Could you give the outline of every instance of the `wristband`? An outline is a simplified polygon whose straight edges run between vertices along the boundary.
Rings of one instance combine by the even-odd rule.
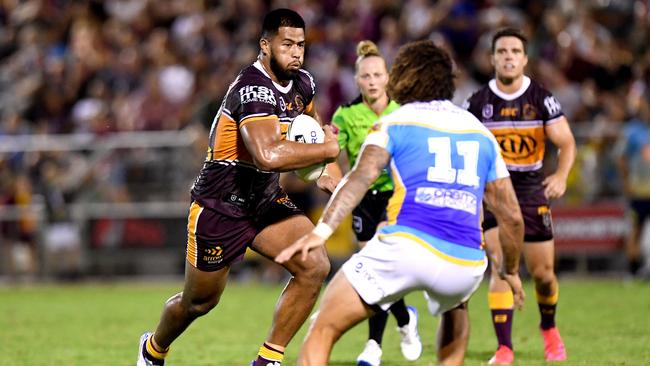
[[[316,235],[325,240],[326,240],[332,235],[333,231],[333,230],[329,225],[322,222],[321,222],[317,224],[317,225],[313,230],[312,232]]]

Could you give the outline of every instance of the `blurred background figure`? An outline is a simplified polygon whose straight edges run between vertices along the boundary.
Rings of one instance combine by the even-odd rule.
[[[630,89],[628,96],[628,107],[631,111],[632,118],[626,123],[616,149],[618,154],[618,165],[623,183],[623,190],[628,203],[631,226],[631,231],[628,235],[625,248],[628,261],[628,269],[631,275],[636,275],[643,268],[642,275],[650,274],[647,267],[649,263],[642,255],[642,231],[647,220],[650,216],[650,110],[648,100],[644,98],[645,86],[639,83],[634,83]]]

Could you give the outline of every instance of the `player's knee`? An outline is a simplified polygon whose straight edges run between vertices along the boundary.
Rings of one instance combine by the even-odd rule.
[[[190,316],[190,317],[195,318],[205,315],[211,311],[217,305],[219,301],[219,297],[216,296],[212,298],[199,301],[193,301],[188,305],[186,310]]]
[[[344,331],[338,327],[335,326],[330,322],[315,323],[310,330],[308,337],[312,339],[318,341],[315,343],[321,344],[325,343],[332,344],[340,338]]]
[[[531,275],[536,284],[544,286],[550,286],[555,280],[555,276],[554,271],[552,266],[538,266],[532,269]]]
[[[331,265],[329,260],[326,256],[322,256],[322,258],[317,259],[315,264],[310,270],[310,278],[320,283],[324,282],[331,270]]]
[[[314,253],[303,268],[302,272],[302,276],[309,280],[313,282],[320,283],[324,282],[328,275],[331,269],[331,265],[329,260],[326,254],[322,253]]]

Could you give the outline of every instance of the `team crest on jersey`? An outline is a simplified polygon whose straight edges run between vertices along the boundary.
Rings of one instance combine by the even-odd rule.
[[[285,102],[282,96],[279,96],[278,101],[279,99],[279,105],[281,109],[282,112],[286,111],[287,107]]]
[[[523,108],[523,114],[524,120],[533,120],[537,119],[537,110],[533,105],[526,103]]]
[[[302,113],[305,107],[304,102],[304,101],[301,95],[296,95],[294,99],[295,105],[295,109],[298,113]]]
[[[269,88],[264,86],[254,85],[247,85],[239,89],[241,104],[244,104],[252,102],[260,102],[270,104],[276,107],[277,103],[273,91]]]
[[[487,104],[483,106],[482,113],[482,117],[486,119],[492,118],[493,116],[493,109],[494,109],[492,104]]]

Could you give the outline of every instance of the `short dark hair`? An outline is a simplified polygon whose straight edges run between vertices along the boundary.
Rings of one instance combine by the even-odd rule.
[[[296,12],[290,9],[284,8],[278,8],[267,13],[263,21],[262,34],[262,38],[276,35],[280,27],[300,28],[305,29],[305,23],[302,17]]]
[[[491,51],[494,55],[497,40],[503,37],[515,37],[522,41],[524,54],[527,54],[527,48],[528,40],[521,30],[514,28],[504,28],[497,31],[494,35],[492,39],[491,47]]]
[[[452,99],[455,90],[452,60],[447,52],[437,46],[430,39],[406,44],[400,48],[391,68],[387,90],[391,98],[401,104],[412,102]]]

